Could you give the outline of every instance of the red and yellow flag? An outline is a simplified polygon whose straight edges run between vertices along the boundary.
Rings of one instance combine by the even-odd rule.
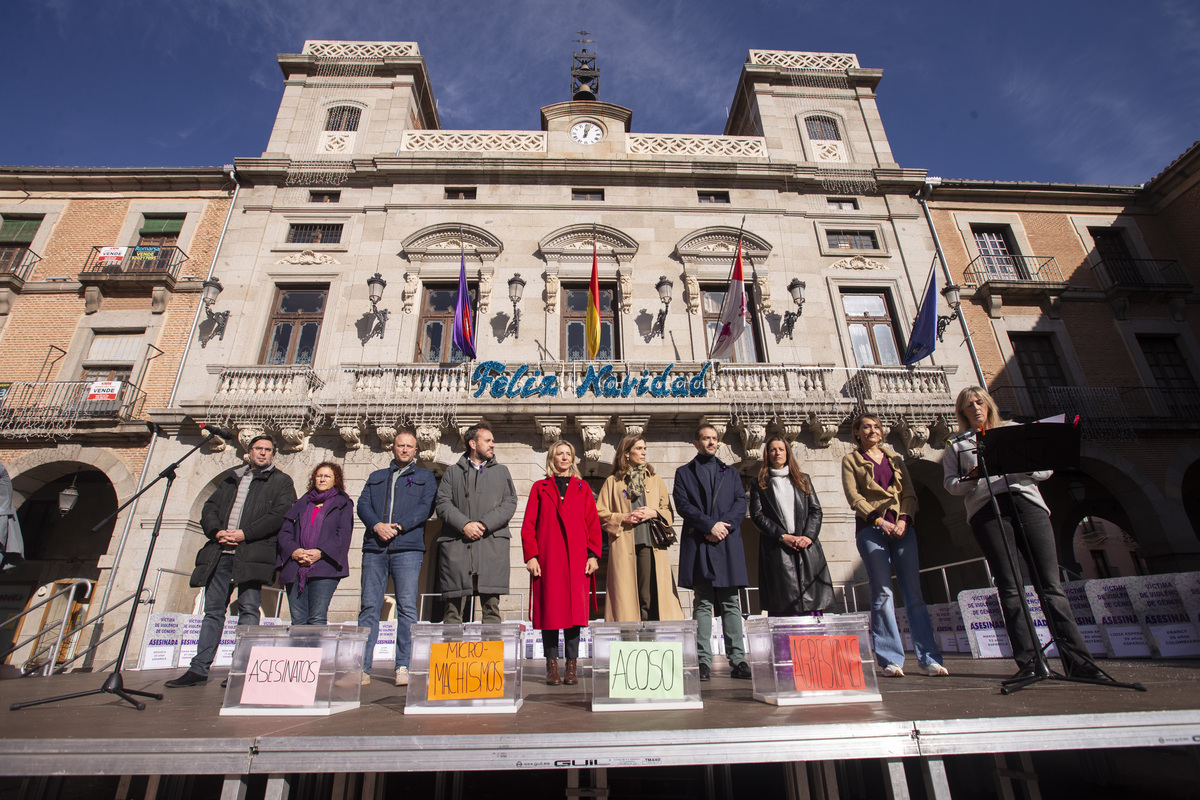
[[[593,243],[593,262],[588,294],[588,304],[586,316],[585,336],[588,360],[594,360],[600,348],[601,334],[599,299],[598,269],[596,243],[594,238]]]

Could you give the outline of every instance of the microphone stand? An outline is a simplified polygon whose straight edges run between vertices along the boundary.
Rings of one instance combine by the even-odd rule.
[[[1014,503],[1012,517],[1012,540],[1005,534],[1003,517],[987,470],[986,459],[979,457],[979,442],[976,438],[976,464],[988,490],[990,507],[995,516],[1011,572],[1016,582],[1023,614],[1030,633],[1035,642],[1035,652],[1031,659],[1020,665],[1018,676],[1004,680],[1000,691],[1001,695],[1009,695],[1034,684],[1047,680],[1080,683],[1148,691],[1142,683],[1119,683],[1105,672],[1085,653],[1089,661],[1105,678],[1077,677],[1054,671],[1050,666],[1047,651],[1052,644],[1058,647],[1060,659],[1065,661],[1054,615],[1047,613],[1043,582],[1037,569],[1033,566],[1027,537],[1019,512]],[[1042,605],[1050,637],[1044,645],[1036,646],[1038,637],[1014,545],[1021,547],[1030,565],[1029,572],[1034,589]],[[1011,498],[1011,486],[1005,473],[1004,479]],[[1026,676],[1019,674],[1029,669],[1033,674]],[[977,431],[976,437],[986,435]]]
[[[12,704],[9,709],[14,711],[22,708],[105,693],[113,694],[141,711],[147,706],[134,696],[163,700],[162,694],[126,689],[121,672],[137,612],[141,594],[144,589],[156,542],[160,532],[165,508],[176,474],[177,467],[213,437],[212,432],[202,428],[208,435],[177,460],[162,470],[155,479],[92,529],[97,531],[163,479],[167,481],[160,506],[147,548],[138,587],[128,615],[123,638],[113,672],[100,688],[86,691]]]

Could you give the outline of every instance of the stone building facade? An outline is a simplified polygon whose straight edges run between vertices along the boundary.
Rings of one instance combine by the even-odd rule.
[[[653,463],[668,477],[694,455],[693,432],[703,419],[721,431],[723,459],[756,476],[764,438],[777,430],[792,442],[826,507],[824,542],[839,584],[860,574],[851,514],[841,496],[840,459],[849,449],[848,423],[856,407],[882,414],[894,445],[912,458],[929,510],[930,559],[938,559],[942,494],[935,443],[945,437],[951,396],[974,372],[955,335],[916,371],[897,367],[936,251],[915,195],[926,175],[895,164],[874,100],[882,71],[862,68],[854,55],[751,51],[737,78],[727,131],[717,136],[636,133],[632,110],[597,100],[571,100],[542,108],[540,131],[442,131],[424,62],[415,43],[307,42],[301,54],[280,56],[284,97],[264,154],[235,160],[240,193],[215,269],[224,290],[215,307],[230,312],[226,337],[188,355],[175,405],[149,412],[173,437],[156,455],[158,465],[196,441],[200,421],[230,427],[239,436],[189,463],[173,496],[158,563],[183,572],[199,546],[198,509],[222,471],[240,462],[246,441],[261,430],[276,433],[284,444],[277,463],[302,484],[315,464],[330,457],[343,463],[352,496],[370,471],[386,464],[397,427],[416,428],[421,461],[439,473],[460,456],[465,427],[484,419],[496,430],[498,460],[510,466],[521,498],[518,526],[531,483],[542,476],[547,444],[562,435],[577,444],[583,473],[599,488],[623,432],[644,431]],[[740,240],[752,325],[731,362],[709,361],[710,336]],[[476,306],[477,360],[463,365],[448,334],[460,264],[464,263]],[[578,345],[594,248],[598,265],[605,336],[597,361],[587,363]],[[527,579],[515,541],[508,615],[521,615]],[[357,570],[334,597],[333,619],[351,620],[357,609]],[[387,283],[373,312],[367,281],[377,274]],[[175,579],[176,610],[190,607],[191,592]],[[747,522],[748,560],[754,565],[758,540]]]
[[[92,610],[99,610],[98,597],[115,602],[107,581],[113,569],[136,569],[146,539],[127,513],[96,534],[90,529],[132,496],[143,479],[155,436],[146,410],[169,405],[199,307],[201,292],[230,211],[233,180],[224,169],[93,169],[0,167],[0,426],[0,458],[11,473],[28,559],[2,576],[7,618],[41,585],[58,579],[83,578],[98,581]],[[72,486],[80,493],[74,509],[60,516],[58,493]]]

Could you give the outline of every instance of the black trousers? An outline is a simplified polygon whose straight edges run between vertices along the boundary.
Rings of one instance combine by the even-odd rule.
[[[1019,574],[1014,575],[1002,538],[1014,543],[1012,518],[1017,515],[1025,535],[1014,547],[1024,558],[1029,569],[1036,574],[1042,588],[1042,608],[1057,639],[1058,650],[1067,674],[1072,674],[1076,665],[1091,663],[1091,659],[1059,580],[1057,557],[1049,515],[1044,509],[1021,496],[1004,492],[996,497],[1001,516],[998,520],[990,503],[970,519],[972,531],[985,556],[996,583],[1007,630],[1016,662],[1021,666],[1033,659],[1041,645],[1035,633],[1029,628],[1022,605],[1023,582]]]
[[[574,659],[578,658],[580,636],[581,629],[579,625],[564,630],[565,648],[565,658]],[[545,658],[557,658],[559,654],[559,630],[543,630],[542,634]]]

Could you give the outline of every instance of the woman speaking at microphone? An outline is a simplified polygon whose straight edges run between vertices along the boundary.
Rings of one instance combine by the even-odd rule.
[[[986,482],[982,481],[976,457],[976,440],[990,429],[1007,424],[1000,419],[997,404],[983,388],[974,386],[962,389],[955,402],[956,414],[961,434],[950,441],[943,458],[945,488],[951,493],[964,497],[969,524],[993,574],[1014,658],[1020,668],[1013,679],[1032,678],[1037,674],[1036,654],[1040,645],[1025,616],[1021,594],[1023,588],[1020,576],[1014,573],[1005,544],[1006,539],[1014,554],[1018,546],[1030,570],[1036,573],[1042,588],[1043,610],[1056,632],[1058,650],[1067,676],[1095,679],[1105,677],[1090,657],[1059,581],[1057,558],[1048,508],[1036,484],[1052,476],[1051,470],[993,476],[989,479],[1000,513],[997,517]],[[1012,529],[1015,518],[1024,532],[1024,541],[1016,540]]]

